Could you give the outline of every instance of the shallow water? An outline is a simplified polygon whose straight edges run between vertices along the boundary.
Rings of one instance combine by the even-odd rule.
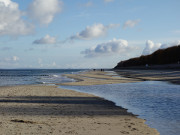
[[[37,84],[52,84],[66,82],[70,82],[75,81],[75,80],[68,78],[64,76],[61,75],[63,74],[67,74],[76,73],[84,70],[68,69],[15,69],[10,70],[4,69],[6,70],[1,69],[0,72],[0,86],[7,86],[20,85]]]
[[[159,131],[161,135],[179,135],[180,133],[180,85],[176,85],[164,82],[156,81],[146,81],[144,82],[131,83],[113,84],[102,85],[86,86],[59,86],[64,88],[71,89],[81,92],[90,93],[104,98],[112,101],[116,103],[116,105],[121,106],[128,109],[128,111],[133,113],[137,115],[139,115],[139,117],[147,120],[146,122],[150,127],[155,128]]]

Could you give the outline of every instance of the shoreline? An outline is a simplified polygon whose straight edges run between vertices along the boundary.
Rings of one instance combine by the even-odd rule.
[[[102,134],[125,135],[123,134],[138,135],[145,135],[143,134],[157,135],[159,134],[156,129],[151,128],[144,124],[145,120],[136,117],[134,114],[127,112],[127,109],[120,107],[115,105],[115,103],[93,95],[79,92],[71,90],[66,90],[61,88],[57,88],[57,86],[37,85],[24,85],[20,86],[14,86],[0,87],[0,91],[1,95],[0,103],[1,107],[0,112],[1,123],[0,130],[1,128],[0,134],[10,134],[14,133],[19,134],[65,134],[90,134],[95,135]],[[122,78],[120,79],[115,77],[103,75],[103,72],[98,73],[98,75],[85,72],[87,76],[92,78],[84,78],[84,74],[82,81],[76,82],[78,86],[79,85],[90,85],[107,83],[134,82],[139,80]],[[75,77],[77,79],[82,77],[76,74]],[[96,79],[91,79],[96,76]],[[68,85],[73,85],[70,82]],[[67,83],[62,84],[67,85]]]
[[[180,70],[176,69],[172,70],[172,69],[157,70],[149,69],[151,70],[143,69],[120,69],[118,70],[112,70],[115,72],[119,75],[123,77],[129,78],[133,78],[143,81],[165,81],[170,83],[177,84],[179,85],[180,83]]]
[[[108,73],[103,71],[86,71],[88,72],[84,72],[77,74],[65,74],[63,75],[69,78],[71,78],[76,80],[75,82],[61,83],[55,85],[80,85],[78,86],[84,85],[82,86],[91,85],[97,85],[110,84],[127,83],[137,82],[141,82],[142,80],[134,78],[121,77],[118,75],[108,75]]]

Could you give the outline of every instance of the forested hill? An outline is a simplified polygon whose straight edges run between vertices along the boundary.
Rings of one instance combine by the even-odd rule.
[[[137,57],[135,58],[131,58],[131,59],[119,62],[116,67],[113,68],[116,69],[117,69],[125,67],[131,67],[142,66],[146,67],[157,65],[174,64],[180,64],[180,45],[175,46],[164,49],[160,49],[149,55]]]

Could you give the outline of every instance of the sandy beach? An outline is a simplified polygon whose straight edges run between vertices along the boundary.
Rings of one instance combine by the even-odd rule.
[[[117,106],[112,102],[90,94],[81,93],[76,91],[60,89],[55,86],[35,85],[30,85],[28,86],[20,86],[4,87],[0,87],[0,134],[4,135],[17,134],[17,135],[24,134],[28,135],[32,134],[39,135],[47,135],[51,134],[56,135],[62,135],[66,134],[75,135],[124,135],[126,134],[133,135],[157,135],[159,134],[156,129],[153,129],[144,124],[145,120],[140,119],[130,113],[128,113],[126,109]],[[86,72],[82,74],[65,75],[67,76],[79,80],[78,82],[66,83],[62,85],[83,85],[106,84],[132,82],[139,81],[139,79],[133,79],[124,77],[120,78],[112,75],[108,75],[104,72]]]

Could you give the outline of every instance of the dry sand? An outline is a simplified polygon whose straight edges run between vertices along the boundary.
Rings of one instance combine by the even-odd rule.
[[[159,134],[156,130],[151,128],[144,124],[145,120],[140,119],[131,114],[127,112],[127,110],[120,107],[116,107],[114,103],[92,95],[58,88],[55,86],[15,86],[11,87],[0,87],[0,134],[5,135],[50,135],[48,134],[57,135],[128,135],[157,135]],[[126,82],[136,81],[133,79],[127,79],[120,80],[115,77],[110,76],[100,72],[92,73],[86,73],[83,78],[78,75],[73,75],[73,77],[80,80],[85,80],[76,83],[83,85],[90,84],[100,84],[107,83],[107,81],[111,83],[118,83],[118,81]],[[93,76],[97,78],[94,81]],[[90,81],[88,84],[88,80]],[[94,82],[98,81],[98,83]]]

